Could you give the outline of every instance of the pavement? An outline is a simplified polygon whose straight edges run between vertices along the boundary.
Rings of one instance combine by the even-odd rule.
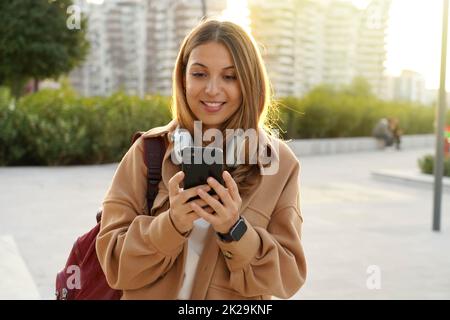
[[[305,285],[294,298],[303,299],[450,299],[450,194],[446,192],[442,193],[441,232],[432,232],[433,192],[432,185],[411,183],[406,180],[381,180],[372,173],[387,170],[398,173],[406,173],[418,175],[417,158],[434,151],[430,149],[425,149],[396,151],[389,149],[383,151],[324,156],[305,157],[300,160],[302,164],[301,185],[301,206],[304,216],[303,241],[308,264],[308,276]]]
[[[441,232],[431,231],[432,224],[433,196],[432,185],[412,183],[406,179],[381,179],[373,172],[382,172],[418,174],[417,158],[434,151],[430,149],[416,149],[397,151],[389,150],[301,157],[302,170],[300,179],[301,207],[304,218],[302,239],[308,264],[308,276],[305,284],[292,299],[450,299],[450,193],[445,190],[442,195],[442,205]],[[75,239],[95,225],[95,214],[110,183],[118,163],[105,165],[60,167],[0,167],[0,299],[54,299],[54,286],[56,273],[63,267]]]

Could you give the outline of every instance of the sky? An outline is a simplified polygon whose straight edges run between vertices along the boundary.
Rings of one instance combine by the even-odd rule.
[[[425,77],[426,87],[430,89],[435,89],[439,87],[441,52],[443,0],[393,0],[391,6],[388,30],[387,31],[387,60],[385,64],[387,73],[394,75],[398,75],[402,69],[407,69],[415,71],[421,74]],[[447,68],[447,87],[449,87],[450,81],[450,68]],[[450,61],[447,61],[447,66],[449,66]]]

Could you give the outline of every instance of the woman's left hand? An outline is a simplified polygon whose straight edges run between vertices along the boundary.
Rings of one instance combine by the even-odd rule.
[[[223,177],[226,188],[215,179],[211,177],[207,178],[207,183],[215,190],[221,201],[220,202],[207,193],[202,190],[198,190],[198,194],[215,212],[210,214],[194,203],[191,204],[192,209],[201,217],[211,224],[216,232],[223,233],[228,233],[233,225],[238,221],[240,209],[242,204],[242,200],[239,193],[238,186],[228,171],[223,171]]]

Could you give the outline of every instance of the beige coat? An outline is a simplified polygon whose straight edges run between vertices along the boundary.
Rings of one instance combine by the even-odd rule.
[[[198,264],[191,299],[269,299],[273,296],[288,298],[295,294],[304,283],[306,275],[306,263],[301,241],[302,218],[299,203],[299,161],[284,142],[279,142],[279,153],[275,153],[275,161],[279,161],[279,172],[274,175],[261,175],[254,191],[242,197],[241,215],[245,218],[248,230],[238,242],[224,243],[218,239],[211,226]],[[169,142],[168,135],[175,129],[176,121],[171,121],[167,126],[150,129],[143,137],[166,136],[167,149],[162,166],[162,180],[159,185],[159,191],[149,216],[145,197],[147,185],[142,137],[138,139],[121,160],[104,200],[101,228],[95,245],[101,266],[111,287],[123,290],[123,299],[176,299],[182,286],[188,241],[174,227],[169,216],[168,181],[181,168],[171,162],[170,153],[174,145]],[[275,152],[271,138],[264,135],[264,142]]]

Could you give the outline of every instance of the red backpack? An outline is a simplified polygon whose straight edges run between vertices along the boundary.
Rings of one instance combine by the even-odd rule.
[[[101,208],[96,217],[97,221],[97,225],[87,233],[78,238],[75,242],[68,258],[64,269],[57,274],[56,281],[56,300],[116,300],[120,299],[123,291],[112,289],[108,284],[97,257],[95,244],[100,228],[101,212]],[[144,143],[144,149],[145,163],[148,169],[147,177],[148,181],[147,190],[147,204],[149,213],[154,201],[158,192],[158,185],[161,179],[161,170],[162,162],[165,151],[165,144],[162,137],[156,137],[154,138],[145,138]],[[136,132],[132,139],[132,145],[142,134],[142,132]]]

